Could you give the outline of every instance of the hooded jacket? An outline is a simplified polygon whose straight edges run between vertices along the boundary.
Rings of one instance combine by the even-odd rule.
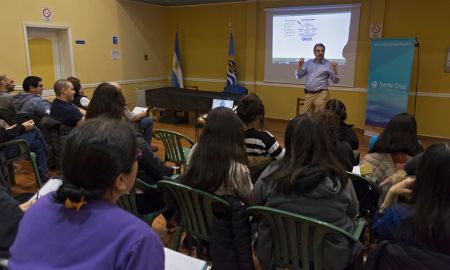
[[[359,206],[353,186],[349,179],[346,186],[341,192],[341,185],[339,181],[329,176],[324,168],[318,168],[298,177],[295,182],[295,190],[289,194],[285,194],[277,193],[274,188],[274,183],[265,178],[278,169],[279,165],[275,164],[269,166],[261,175],[254,187],[251,199],[253,205],[261,205],[296,213],[330,223],[351,233],[354,231],[355,225],[354,221],[359,211]],[[324,269],[341,269],[352,262],[354,258],[362,251],[362,245],[349,246],[348,241],[342,236],[335,236],[329,235],[324,246]],[[272,251],[272,239],[269,226],[262,220],[258,225],[258,238],[256,244],[256,254],[262,265],[263,269],[268,269],[270,263]]]
[[[51,103],[43,98],[39,95],[32,93],[20,93],[20,94],[13,96],[12,103],[14,109],[17,114],[21,114],[26,115],[30,117],[38,123],[39,123],[42,117],[49,115],[50,111]]]

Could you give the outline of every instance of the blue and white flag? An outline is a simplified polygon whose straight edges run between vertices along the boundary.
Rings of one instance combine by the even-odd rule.
[[[237,85],[237,69],[234,57],[235,53],[234,42],[233,34],[230,30],[229,50],[229,56],[227,70],[227,86],[230,86]]]
[[[174,50],[173,60],[172,79],[172,87],[180,88],[184,88],[183,81],[183,77],[181,67],[181,63],[179,46],[178,37],[178,32],[177,30],[176,36]]]

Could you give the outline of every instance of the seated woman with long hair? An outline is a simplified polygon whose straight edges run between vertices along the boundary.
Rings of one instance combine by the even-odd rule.
[[[363,159],[361,164],[370,164],[371,172],[365,176],[375,183],[379,184],[383,181],[403,168],[404,164],[410,159],[423,151],[423,147],[419,142],[417,135],[417,123],[413,116],[407,113],[402,113],[393,117],[379,136],[373,147]],[[391,185],[389,184],[382,187],[382,192],[380,202],[384,199],[387,191]]]
[[[450,213],[450,149],[448,144],[440,143],[431,146],[425,151],[418,165],[416,178],[407,178],[393,186],[389,190],[380,210],[381,214],[377,215],[373,223],[372,229],[375,237],[382,240],[392,240],[396,239],[396,234],[402,238],[401,240],[421,245],[427,248],[446,253],[450,255],[450,221],[448,217]],[[395,204],[398,196],[405,196],[410,197],[409,203],[403,203]],[[403,230],[398,231],[399,227]]]
[[[191,150],[186,174],[182,177],[181,182],[186,185],[212,193],[219,195],[229,195],[237,198],[244,202],[248,202],[249,195],[253,187],[247,165],[248,163],[244,145],[244,134],[241,122],[236,114],[231,109],[220,107],[211,111],[208,115],[204,129],[198,141]]]
[[[49,194],[38,200],[36,204],[30,208],[21,221],[16,239],[10,250],[11,256],[8,268],[13,269],[164,269],[164,255],[162,243],[156,233],[144,222],[116,205],[119,197],[128,192],[134,184],[137,170],[137,158],[136,143],[132,130],[128,125],[113,119],[100,118],[88,121],[72,131],[66,141],[63,149],[61,170],[63,183],[56,192]]]
[[[317,120],[312,118],[307,113],[294,118],[288,125],[285,136],[286,153],[283,159],[272,164],[264,171],[256,183],[251,198],[252,204],[271,207],[307,216],[330,223],[351,233],[355,230],[355,224],[354,220],[359,212],[359,206],[353,186],[333,154],[325,130]],[[353,261],[355,255],[359,255],[362,248],[358,245],[350,247],[346,239],[342,237],[329,235],[324,246],[324,269],[341,269]],[[267,223],[261,221],[258,225],[258,238],[256,244],[256,254],[262,265],[263,269],[268,269],[272,255],[272,237]]]
[[[121,120],[125,122],[124,108],[126,105],[125,99],[121,91],[118,91],[116,84],[106,83],[101,83],[95,90],[86,114],[86,119],[96,118],[101,116],[109,118]],[[138,177],[142,180],[150,184],[154,184],[165,176],[171,176],[175,172],[173,168],[164,164],[153,152],[150,145],[139,131],[133,129],[137,144],[137,148],[141,151],[142,155],[138,162]],[[162,193],[154,190],[149,190],[145,192],[137,195],[137,205],[139,212],[143,214],[155,211],[165,207]],[[165,212],[164,215],[167,219],[171,217],[171,213]]]

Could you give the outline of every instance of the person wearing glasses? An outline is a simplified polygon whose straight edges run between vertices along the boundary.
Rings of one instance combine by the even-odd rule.
[[[39,126],[42,117],[49,115],[51,103],[45,99],[41,97],[44,87],[41,78],[36,76],[27,76],[24,80],[22,85],[25,92],[14,96],[12,100],[12,106],[17,114],[18,114],[25,118],[33,119],[38,126]]]
[[[53,88],[55,93],[56,97],[52,103],[51,108],[50,117],[60,122],[65,125],[70,127],[74,127],[83,122],[86,111],[78,107],[72,103],[74,99],[74,95],[75,93],[74,88],[71,82],[65,79],[61,79],[56,81]]]

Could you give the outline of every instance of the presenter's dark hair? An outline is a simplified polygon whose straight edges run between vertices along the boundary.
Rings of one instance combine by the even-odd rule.
[[[296,190],[295,185],[297,179],[313,173],[322,172],[325,176],[329,176],[333,180],[339,181],[341,191],[346,187],[348,179],[344,171],[334,155],[329,153],[333,153],[330,142],[327,138],[326,132],[319,122],[315,118],[311,118],[308,114],[303,114],[291,120],[286,132],[287,140],[285,141],[286,149],[286,153],[282,160],[277,161],[279,168],[263,180],[270,181],[274,183],[275,190],[279,193],[286,194],[290,194]]]
[[[244,124],[249,124],[255,121],[260,116],[260,127],[262,128],[263,126],[265,111],[264,105],[261,99],[257,95],[253,94],[249,94],[244,96],[239,100],[238,105],[236,112],[239,117]]]
[[[317,50],[316,49],[316,47],[322,47],[325,52],[325,45],[322,43],[318,43],[314,45],[313,51]]]
[[[186,185],[213,193],[224,184],[226,186],[231,187],[229,183],[229,173],[232,162],[238,162],[246,165],[248,162],[244,142],[244,132],[241,122],[238,117],[231,109],[220,107],[211,111],[207,117],[205,127],[196,146],[193,151],[186,174],[182,179],[181,182]]]
[[[414,243],[431,250],[446,254],[450,254],[450,191],[450,149],[448,144],[442,143],[438,143],[431,146],[425,151],[418,166],[416,178],[413,189],[412,198],[413,207],[411,213],[404,222],[400,231],[406,233],[406,238],[411,237]]]
[[[67,80],[71,82],[73,86],[75,93],[75,95],[79,95],[79,91],[81,90],[81,82],[78,78],[72,77],[68,77]]]
[[[123,115],[126,104],[125,99],[122,93],[117,90],[116,87],[108,83],[101,83],[95,90],[86,112],[86,119],[97,117],[101,115],[111,118],[117,119],[121,119]]]
[[[330,99],[326,104],[326,110],[332,111],[337,114],[341,123],[345,121],[347,118],[346,108],[344,104],[341,100],[335,99]]]
[[[37,88],[39,86],[39,82],[43,80],[39,77],[35,76],[29,76],[25,78],[22,85],[24,91],[26,92],[30,91],[31,87]]]
[[[63,179],[63,184],[58,190],[56,194],[56,200],[62,203],[68,198],[75,202],[80,201],[82,196],[87,200],[95,200],[102,199],[104,195],[111,187],[120,173],[130,173],[136,156],[136,144],[135,137],[131,128],[124,122],[119,120],[99,117],[99,118],[88,120],[80,126],[74,129],[69,135],[65,142],[62,153],[61,167],[61,171]]]
[[[389,122],[386,127],[379,136],[373,147],[370,151],[370,153],[404,153],[412,157],[423,151],[423,148],[419,141],[417,134],[417,124],[415,118],[411,115],[407,113],[401,113],[394,116]]]

